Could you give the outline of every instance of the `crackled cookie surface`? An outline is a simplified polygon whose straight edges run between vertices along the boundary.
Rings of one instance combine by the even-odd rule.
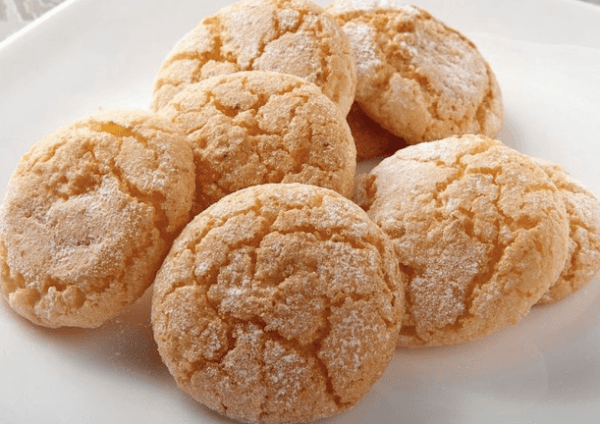
[[[392,238],[399,263],[410,279],[406,287],[407,309],[399,341],[399,346],[425,346],[442,345],[474,340],[520,320],[558,278],[567,258],[568,219],[559,191],[546,174],[532,159],[484,136],[461,136],[407,147],[381,162],[365,179],[356,199],[368,212],[369,216]]]
[[[187,85],[212,76],[228,74],[233,72],[256,70],[271,71],[297,75],[317,85],[338,107],[342,115],[346,116],[354,99],[356,83],[356,72],[351,48],[345,36],[329,15],[325,14],[320,6],[308,0],[242,0],[222,9],[217,13],[204,19],[177,44],[164,60],[156,78],[152,108],[158,110],[167,104],[170,99]]]
[[[0,211],[0,287],[3,295],[14,310],[34,323],[49,327],[71,326],[96,327],[116,315],[142,295],[151,283],[174,238],[189,219],[194,185],[192,153],[183,134],[165,118],[140,111],[117,110],[98,113],[67,126],[39,141],[20,160],[8,185],[6,197]]]
[[[334,104],[313,84],[292,75],[258,71],[249,71],[211,78],[189,86],[175,97],[160,113],[168,117],[185,132],[194,152],[196,171],[196,198],[193,210],[196,214],[227,194],[252,185],[280,182],[298,182],[317,185],[332,189],[347,197],[352,197],[356,164],[356,149],[347,123],[337,112]]]
[[[600,201],[579,182],[570,176],[563,167],[535,158],[536,162],[549,176],[558,188],[564,201],[570,224],[568,258],[560,276],[538,303],[551,303],[561,300],[591,281],[600,269]]]
[[[248,422],[280,423],[308,422],[335,414],[354,405],[380,376],[393,356],[402,318],[403,304],[402,276],[395,261],[391,242],[357,205],[331,190],[300,184],[269,184],[247,188],[227,196],[197,216],[181,233],[157,275],[152,304],[153,329],[160,354],[180,387],[198,401],[228,416]]]
[[[407,146],[407,143],[401,138],[396,136],[383,128],[364,113],[358,104],[354,103],[350,111],[347,116],[347,120],[354,140],[357,152],[357,161],[372,159],[391,155],[398,150]]]
[[[356,58],[357,76],[356,101],[370,117],[387,130],[400,137],[410,144],[438,139],[454,135],[478,133],[493,137],[499,132],[503,118],[503,106],[501,93],[495,75],[472,41],[418,7],[399,4],[388,0],[336,0],[325,9],[335,17],[350,41]]]

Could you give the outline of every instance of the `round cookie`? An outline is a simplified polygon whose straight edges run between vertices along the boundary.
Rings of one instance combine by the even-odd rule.
[[[356,164],[356,152],[351,133],[346,121],[337,112],[335,105],[313,84],[293,75],[259,71],[248,71],[210,78],[188,86],[160,111],[184,131],[193,150],[196,169],[196,199],[192,212],[198,213],[227,194],[248,186],[267,183],[296,182],[318,185],[332,189],[347,197],[352,197]]]
[[[545,172],[528,157],[484,136],[465,135],[408,147],[385,159],[368,174],[355,200],[368,210],[368,216],[392,238],[399,263],[409,279],[406,289],[407,309],[398,345],[410,347],[444,345],[475,340],[520,320],[558,278],[567,258],[568,220],[560,193]]]
[[[600,269],[600,202],[595,196],[569,175],[562,166],[548,162],[534,157],[537,164],[546,172],[557,187],[563,198],[570,225],[568,258],[559,278],[542,297],[538,304],[553,303],[566,297],[591,281]]]
[[[365,114],[357,103],[355,102],[352,107],[346,118],[353,136],[357,152],[357,161],[360,161],[388,156],[394,153],[398,150],[407,146],[407,143],[402,139],[387,131]]]
[[[493,138],[498,134],[503,120],[503,105],[501,93],[493,71],[472,42],[462,34],[446,25],[421,8],[400,4],[387,0],[336,0],[325,9],[334,16],[350,40],[356,58],[357,76],[356,101],[370,117],[384,128],[411,144],[439,139],[453,135],[481,133]]]
[[[180,388],[198,401],[221,413],[244,422],[283,423],[309,422],[338,413],[355,405],[381,375],[394,354],[403,312],[403,280],[394,257],[392,243],[356,204],[332,191],[319,187],[294,183],[253,186],[227,196],[197,216],[180,234],[156,277],[152,302],[152,323],[160,354]]]
[[[241,0],[202,20],[199,25],[180,40],[166,57],[157,75],[154,90],[152,109],[158,110],[165,106],[173,96],[187,85],[213,76],[242,71],[259,70],[286,73],[299,76],[317,85],[338,107],[342,115],[346,116],[354,99],[356,84],[356,70],[351,48],[344,34],[329,15],[325,14],[321,7],[309,0]]]
[[[140,111],[116,110],[97,113],[62,128],[36,143],[20,160],[8,185],[6,197],[0,211],[0,288],[3,295],[16,312],[36,324],[48,327],[72,326],[94,328],[115,316],[140,297],[151,284],[174,238],[188,221],[194,190],[194,172],[192,154],[183,134],[165,118]]]

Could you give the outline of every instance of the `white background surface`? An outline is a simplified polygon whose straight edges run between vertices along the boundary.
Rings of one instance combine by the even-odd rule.
[[[364,400],[353,410],[323,422],[332,423],[597,423],[600,414],[600,280],[598,276],[592,284],[559,304],[535,308],[521,323],[482,340],[464,345],[422,350],[398,350],[390,368]],[[67,0],[24,31],[0,44],[0,197],[20,156],[42,136],[101,107],[148,107],[153,78],[162,60],[173,44],[206,15],[214,13],[227,3],[221,1]],[[515,149],[563,164],[567,170],[600,197],[600,10],[592,5],[566,0],[423,0],[415,2],[474,40],[497,74],[504,96],[507,118],[499,138]],[[63,329],[53,330],[37,327],[14,314],[4,301],[0,301],[0,423],[231,423],[180,392],[157,354],[149,322],[149,293],[129,311],[98,330]]]

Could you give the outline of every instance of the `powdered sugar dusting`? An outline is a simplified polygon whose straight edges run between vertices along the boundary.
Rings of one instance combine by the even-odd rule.
[[[280,30],[288,31],[295,27],[298,23],[301,16],[299,11],[291,9],[282,9],[277,11],[278,22]]]
[[[373,72],[373,70],[382,64],[382,59],[378,57],[375,40],[376,32],[372,26],[367,24],[350,21],[344,24],[342,28],[350,41],[356,58],[357,73],[357,77],[360,81],[361,76]]]

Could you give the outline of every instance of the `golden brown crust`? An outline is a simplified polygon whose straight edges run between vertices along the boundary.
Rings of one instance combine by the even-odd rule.
[[[354,99],[356,83],[356,73],[352,51],[346,37],[330,16],[324,13],[321,7],[307,0],[241,0],[206,18],[177,44],[163,62],[156,78],[152,108],[159,111],[185,86],[213,76],[242,71],[260,70],[286,73],[299,76],[317,85],[338,107],[342,115],[346,116]]]
[[[15,311],[37,324],[50,327],[70,326],[96,327],[116,315],[139,297],[151,283],[173,239],[189,219],[194,184],[192,154],[183,134],[166,119],[146,112],[121,110],[98,113],[63,128],[36,143],[20,160],[8,185],[7,194],[0,213],[0,285],[4,296]]]
[[[200,214],[182,231],[156,277],[152,306],[152,323],[160,354],[180,387],[197,400],[226,415],[243,421],[271,423],[308,422],[332,415],[353,406],[380,376],[393,356],[403,310],[403,281],[395,261],[390,241],[353,202],[328,189],[303,184],[268,184],[243,189],[224,198]]]
[[[364,178],[358,201],[367,209],[369,215],[393,240],[400,266],[409,276],[406,295],[407,309],[399,342],[400,346],[425,346],[442,345],[473,340],[519,321],[558,278],[567,256],[568,218],[557,188],[543,171],[529,158],[496,141],[480,136],[462,136],[408,147],[385,159]]]
[[[227,194],[252,185],[280,182],[298,182],[317,185],[332,189],[347,197],[352,196],[356,163],[356,151],[347,122],[338,114],[335,105],[313,84],[292,75],[258,71],[250,71],[214,77],[186,87],[160,112],[183,130],[192,146],[196,168],[196,197],[193,213],[198,213]]]
[[[347,119],[355,144],[357,152],[357,161],[379,158],[391,155],[398,150],[407,146],[407,143],[401,138],[387,131],[365,114],[357,103],[354,103],[348,114]]]
[[[558,188],[564,201],[569,220],[570,229],[569,234],[569,248],[567,260],[560,276],[540,300],[538,304],[554,303],[568,296],[592,280],[600,269],[600,201],[579,182],[569,176],[563,167],[540,159],[535,158],[536,163],[545,171]]]
[[[384,128],[411,144],[469,133],[480,133],[494,138],[499,132],[503,118],[503,106],[501,92],[493,71],[471,40],[443,23],[421,8],[400,4],[386,0],[375,1],[363,0],[337,0],[325,9],[335,17],[349,39],[355,54],[357,70],[356,101],[370,117]]]

